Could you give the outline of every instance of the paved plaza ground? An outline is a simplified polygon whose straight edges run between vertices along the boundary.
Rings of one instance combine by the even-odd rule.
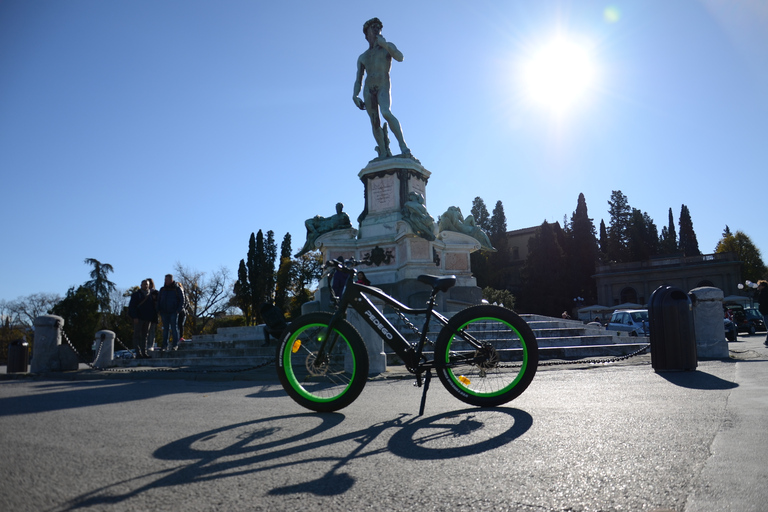
[[[433,381],[424,416],[418,417],[420,391],[396,369],[371,380],[357,401],[336,414],[316,414],[305,411],[286,396],[270,369],[231,374],[166,372],[132,374],[86,370],[58,375],[11,377],[0,367],[0,508],[17,511],[108,510],[357,510],[686,511],[764,511],[768,502],[768,352],[763,335],[741,337],[730,345],[731,359],[702,361],[695,372],[653,372],[648,354],[608,366],[580,364],[542,367],[527,392],[506,406],[487,410],[465,406]]]

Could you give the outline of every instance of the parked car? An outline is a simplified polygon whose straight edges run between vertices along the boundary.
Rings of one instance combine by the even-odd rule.
[[[625,310],[618,310],[614,311],[610,320],[607,326],[607,331],[626,332],[630,336],[649,336],[649,318],[647,309],[629,309]]]
[[[766,325],[762,314],[756,308],[748,307],[744,307],[741,305],[731,304],[727,304],[726,308],[730,310],[732,315],[733,320],[736,325],[738,332],[745,332],[751,335],[759,331],[766,331]]]
[[[132,350],[119,350],[121,351],[116,351],[114,354],[114,359],[131,359],[135,358],[135,352]]]
[[[735,323],[728,318],[724,318],[724,322],[725,336],[728,341],[733,342],[737,341],[737,337],[738,331]]]

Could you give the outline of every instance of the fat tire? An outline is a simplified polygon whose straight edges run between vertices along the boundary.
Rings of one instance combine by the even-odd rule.
[[[309,372],[312,355],[317,353],[321,343],[316,337],[324,333],[332,317],[332,313],[318,312],[303,315],[290,324],[282,336],[276,354],[277,362],[276,366],[278,377],[283,387],[292,399],[304,407],[317,412],[330,412],[339,410],[349,405],[360,395],[367,381],[369,365],[367,350],[361,337],[355,328],[345,320],[339,321],[333,331],[338,338],[330,356],[331,362],[323,371]],[[296,353],[292,350],[298,340],[299,342]]]
[[[491,407],[506,403],[518,397],[529,386],[535,375],[539,359],[537,342],[532,330],[522,318],[512,311],[501,306],[482,305],[471,307],[457,313],[439,333],[435,346],[435,364],[440,381],[451,394],[463,402],[476,406]],[[471,354],[475,351],[460,337],[462,329],[486,343],[492,353],[501,359],[497,362],[484,365],[473,363],[459,363],[455,356],[459,354]]]

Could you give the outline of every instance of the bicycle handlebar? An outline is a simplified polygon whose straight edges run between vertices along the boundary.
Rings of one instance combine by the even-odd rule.
[[[361,263],[353,258],[345,260],[340,257],[334,260],[330,260],[326,262],[325,267],[326,269],[330,268],[334,268],[348,273],[355,271],[355,267]]]

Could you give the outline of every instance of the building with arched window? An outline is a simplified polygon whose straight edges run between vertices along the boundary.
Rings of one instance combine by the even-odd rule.
[[[738,294],[737,285],[741,282],[740,263],[735,253],[721,253],[688,257],[663,257],[640,262],[618,263],[598,266],[594,277],[596,281],[599,305],[614,306],[627,303],[646,305],[652,292],[661,285],[671,285],[687,291],[704,286],[712,286],[723,290],[725,296]]]

